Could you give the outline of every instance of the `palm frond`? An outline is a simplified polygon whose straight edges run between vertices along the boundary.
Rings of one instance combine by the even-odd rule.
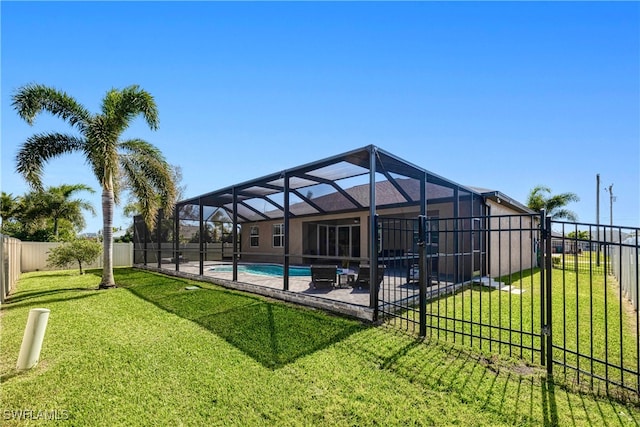
[[[34,188],[41,189],[42,187],[41,179],[44,166],[49,159],[67,153],[83,149],[86,142],[84,139],[75,136],[57,133],[50,133],[46,134],[37,134],[28,138],[22,146],[16,156],[16,171],[23,176],[28,183]]]
[[[135,138],[137,139],[132,139],[119,142],[119,147],[124,151],[129,154],[149,155],[164,160],[164,158],[160,150],[155,146],[147,141]]]
[[[122,168],[128,178],[128,182],[130,190],[134,194],[138,201],[138,205],[140,212],[148,226],[153,229],[160,203],[156,193],[148,180],[140,172],[135,162],[131,162],[129,158],[122,158]]]
[[[553,213],[552,218],[557,219],[565,219],[572,222],[576,222],[578,221],[578,217],[576,213],[570,210],[566,209],[558,209]]]
[[[89,211],[92,215],[96,216],[96,211],[92,204],[88,201],[83,199],[78,199],[70,200],[71,196],[79,191],[85,191],[95,195],[95,190],[92,188],[84,184],[64,184],[54,187],[50,187],[46,190],[50,193],[60,195],[63,200],[68,201],[67,206],[72,210],[76,210],[78,211],[85,210]]]
[[[121,166],[128,183],[128,187],[139,202],[141,213],[148,224],[153,224],[156,215],[159,208],[172,209],[175,202],[176,190],[172,169],[166,161],[159,150],[147,142],[139,139],[133,139],[121,142],[120,146],[124,152],[120,155]]]
[[[578,196],[572,193],[562,193],[551,197],[546,200],[546,208],[549,214],[553,216],[557,216],[557,214],[563,210],[562,208],[571,202],[575,202],[579,201]]]
[[[94,189],[84,184],[63,184],[57,187],[53,187],[49,190],[57,189],[55,190],[59,192],[65,197],[70,197],[71,195],[80,191],[86,191],[93,194],[96,193]]]
[[[36,116],[43,111],[47,111],[53,115],[61,118],[83,132],[91,118],[91,114],[80,104],[72,97],[64,92],[43,85],[35,84],[31,84],[19,88],[12,97],[12,105],[21,117],[31,125],[33,124]]]
[[[149,127],[153,130],[157,129],[159,124],[158,113],[157,107],[154,98],[147,92],[143,90],[137,85],[132,85],[121,90],[113,89],[108,92],[103,100],[102,109],[102,113],[110,122],[114,128],[119,130],[119,134],[126,129],[133,118],[141,113]]]
[[[12,219],[19,210],[20,198],[18,197],[14,197],[12,193],[7,193],[2,190],[0,198],[0,219],[3,223],[7,220]]]
[[[546,207],[546,197],[545,193],[550,193],[551,189],[548,187],[542,185],[538,185],[531,190],[528,196],[527,201],[527,206],[531,209],[537,212]]]

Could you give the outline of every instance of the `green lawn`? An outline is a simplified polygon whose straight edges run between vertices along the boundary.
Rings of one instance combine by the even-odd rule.
[[[638,338],[636,328],[637,315],[626,300],[620,298],[614,277],[608,276],[606,286],[604,276],[599,276],[553,269],[552,306],[552,332],[554,348],[554,359],[572,367],[595,372],[596,376],[607,377],[618,382],[624,382],[628,387],[637,388],[637,376],[629,374],[638,370]],[[522,358],[533,363],[541,363],[540,351],[531,352],[529,348],[540,349],[541,313],[540,275],[537,270],[528,274],[499,278],[502,282],[523,291],[519,293],[502,292],[485,286],[472,286],[456,293],[428,302],[427,311],[428,336],[466,345],[473,345],[489,352],[499,352],[509,356]],[[553,369],[557,377],[562,376],[566,381],[602,390],[607,386],[604,382],[593,381],[593,377],[582,375],[577,377],[575,371],[556,364]],[[417,322],[417,311],[406,314],[410,322]],[[609,387],[608,391],[627,395],[628,391]],[[628,372],[620,370],[622,365]]]
[[[202,283],[200,290],[184,290],[195,282],[129,269],[116,269],[117,289],[97,291],[98,276],[71,272],[32,273],[23,275],[11,300],[1,308],[2,332],[1,358],[3,425],[28,425],[19,415],[33,418],[56,415],[59,425],[89,426],[316,425],[459,425],[468,426],[559,425],[639,425],[640,408],[614,400],[575,393],[545,380],[539,368],[436,341],[422,341],[389,327],[373,327],[315,310],[304,309]],[[52,309],[39,364],[29,372],[16,372],[15,366],[28,310],[37,307]]]
[[[558,268],[571,271],[596,274],[601,275],[606,272],[611,274],[611,258],[603,251],[598,252],[596,251],[583,251],[579,253],[558,253],[552,255],[552,264],[553,268]]]

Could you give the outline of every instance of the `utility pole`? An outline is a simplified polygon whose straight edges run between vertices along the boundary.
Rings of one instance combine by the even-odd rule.
[[[609,184],[611,185],[607,189],[610,195],[610,223],[609,240],[613,240],[613,202],[615,201],[615,197],[612,192],[613,184]],[[606,252],[609,248],[609,246],[605,246],[605,250]],[[605,231],[605,241],[606,239],[606,233]],[[607,255],[605,251],[605,257]]]
[[[610,225],[613,226],[613,202],[615,202],[616,201],[616,197],[614,196],[612,191],[613,185],[612,183],[608,188],[608,192],[610,193]]]

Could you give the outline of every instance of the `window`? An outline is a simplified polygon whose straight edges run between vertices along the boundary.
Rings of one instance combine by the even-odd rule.
[[[284,224],[280,223],[282,224],[274,224],[273,227],[273,247],[284,247]]]
[[[259,230],[258,226],[251,226],[250,231],[250,246],[253,247],[258,247],[259,245]]]

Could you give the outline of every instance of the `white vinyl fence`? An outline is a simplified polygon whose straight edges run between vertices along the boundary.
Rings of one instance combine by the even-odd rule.
[[[56,270],[60,268],[47,267],[48,252],[53,248],[63,244],[59,242],[21,242],[21,272],[39,271],[48,270]],[[133,266],[133,243],[113,243],[113,263],[114,267]],[[102,268],[103,264],[102,255],[95,262],[87,265],[83,265],[83,269]],[[77,268],[77,264],[69,267],[70,268]]]
[[[21,241],[17,239],[0,234],[0,304],[4,302],[6,297],[13,288],[21,272],[20,269],[20,247]]]
[[[621,288],[623,295],[631,301],[636,311],[640,309],[640,273],[638,265],[640,257],[638,241],[638,237],[632,236],[627,239],[618,247],[611,251],[612,272],[617,278]]]

